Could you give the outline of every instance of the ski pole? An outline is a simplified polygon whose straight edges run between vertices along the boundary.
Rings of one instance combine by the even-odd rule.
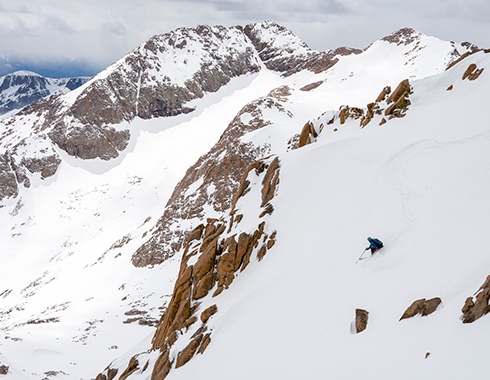
[[[357,265],[357,263],[361,258],[365,252],[366,250],[366,248],[356,262]]]

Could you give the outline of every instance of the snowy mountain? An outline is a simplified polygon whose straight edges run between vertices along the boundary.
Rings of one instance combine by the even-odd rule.
[[[344,48],[317,53],[286,29],[272,21],[241,27],[188,27],[154,37],[76,90],[30,107],[0,125],[1,240],[0,327],[5,337],[0,344],[0,372],[5,379],[80,378],[84,379],[275,378],[451,378],[484,378],[488,320],[484,316],[490,296],[485,241],[490,202],[486,190],[489,182],[488,127],[484,104],[488,96],[489,53],[467,43],[447,42],[404,28],[362,50]],[[372,257],[363,251],[371,235],[382,239],[386,247]]]
[[[64,78],[59,79],[53,78],[46,78],[33,72],[25,71],[17,71],[0,78],[0,115],[8,115],[40,99],[54,94],[65,93],[75,89],[87,82],[90,78],[86,77]]]

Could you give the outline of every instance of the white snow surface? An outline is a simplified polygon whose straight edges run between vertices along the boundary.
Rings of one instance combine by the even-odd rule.
[[[280,187],[272,202],[275,210],[266,220],[268,228],[277,231],[277,242],[261,262],[254,262],[234,282],[229,289],[216,298],[204,298],[201,310],[216,302],[219,310],[208,323],[213,339],[203,355],[197,355],[184,366],[171,372],[168,379],[382,379],[485,379],[488,375],[487,363],[490,319],[484,316],[472,324],[463,324],[460,319],[466,298],[472,296],[490,274],[490,254],[487,242],[490,219],[490,158],[488,154],[490,131],[484,107],[489,91],[490,76],[484,74],[474,82],[460,80],[470,61],[466,60],[447,72],[413,82],[412,103],[405,118],[392,120],[380,127],[372,122],[361,130],[358,121],[348,121],[335,132],[325,129],[316,143],[281,155]],[[442,303],[433,315],[398,321],[405,310],[417,299],[441,297]],[[358,334],[352,333],[356,307],[369,310],[368,329]],[[376,236],[386,244],[374,257],[365,252],[363,261],[356,262],[366,246],[368,236]],[[490,67],[490,55],[478,54],[470,59],[480,67]],[[253,214],[252,210],[242,205],[241,213]],[[453,83],[454,90],[446,90]]]
[[[243,137],[257,145],[269,144],[281,161],[281,178],[272,216],[266,216],[267,227],[277,231],[277,242],[261,262],[254,261],[219,298],[204,298],[202,309],[216,302],[219,310],[208,323],[213,332],[210,346],[183,367],[172,371],[167,379],[383,379],[486,378],[490,319],[486,317],[466,326],[459,319],[465,299],[476,291],[490,273],[490,257],[486,242],[490,220],[490,160],[488,153],[490,134],[485,102],[489,97],[490,55],[479,53],[468,59],[486,71],[474,82],[460,80],[469,60],[443,72],[452,48],[448,42],[422,36],[425,48],[419,51],[412,46],[394,46],[380,40],[360,55],[343,57],[330,71],[315,75],[307,71],[285,78],[264,69],[258,74],[236,78],[219,91],[194,102],[197,111],[169,119],[135,120],[127,125],[132,135],[130,145],[115,161],[79,160],[57,150],[64,160],[56,175],[45,180],[34,177],[30,189],[22,189],[17,198],[5,200],[0,212],[0,332],[0,363],[10,366],[5,379],[42,379],[56,372],[59,378],[92,379],[113,360],[113,366],[124,369],[132,355],[148,350],[155,327],[123,322],[138,315],[130,313],[137,310],[157,321],[171,296],[180,263],[179,255],[161,265],[150,268],[134,268],[130,257],[148,238],[174,187],[190,165],[211,148],[242,106],[282,85],[289,85],[292,94],[283,105],[290,114],[270,115],[271,125]],[[362,107],[373,101],[385,85],[395,86],[410,77],[414,91],[406,118],[391,120],[381,128],[375,120],[362,130],[357,120],[325,128],[315,143],[294,151],[287,151],[287,142],[308,121],[344,104]],[[431,316],[397,322],[403,312],[415,299],[441,297],[444,304]],[[376,256],[354,263],[367,245],[366,236],[378,236],[387,246]],[[358,335],[350,333],[356,307],[370,311],[368,329]],[[324,84],[307,93],[298,89],[319,80]],[[244,217],[242,228],[256,227],[257,220]],[[256,211],[245,200],[240,205],[245,215]],[[154,364],[158,353],[150,352],[142,356]],[[130,378],[149,379],[150,371],[135,374]]]

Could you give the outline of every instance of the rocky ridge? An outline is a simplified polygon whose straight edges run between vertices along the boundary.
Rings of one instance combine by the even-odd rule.
[[[345,124],[348,119],[359,120],[360,127],[363,128],[376,118],[381,126],[393,118],[401,118],[405,116],[409,105],[411,104],[409,97],[412,92],[408,79],[404,79],[397,87],[392,94],[390,86],[384,87],[374,102],[370,103],[364,108],[353,107],[346,105],[340,107],[339,111],[328,111],[315,120],[309,121],[304,125],[299,137],[298,147],[300,147],[313,143],[326,126],[333,129],[334,133],[338,131],[341,125]]]
[[[179,273],[171,300],[166,311],[160,320],[152,340],[151,350],[133,356],[119,378],[124,380],[134,374],[151,373],[151,380],[163,380],[173,368],[178,368],[186,364],[194,355],[203,354],[212,340],[212,329],[207,326],[208,320],[219,311],[219,295],[231,286],[234,279],[244,271],[253,260],[262,260],[268,251],[272,249],[277,239],[277,233],[266,224],[267,216],[273,212],[272,201],[278,189],[280,168],[280,163],[277,157],[270,157],[252,162],[243,174],[238,192],[234,196],[232,209],[228,214],[219,219],[208,218],[205,224],[198,225],[188,236],[182,248],[183,254]],[[244,198],[255,203],[261,214],[253,215],[240,213],[240,205]],[[113,379],[120,370],[109,365],[95,380],[104,380]],[[256,228],[244,230],[242,226],[245,218],[247,226],[256,224]],[[182,350],[183,344],[176,345],[177,340],[186,342]]]
[[[188,169],[186,174],[176,187],[168,202],[163,215],[153,229],[151,238],[135,252],[132,262],[136,266],[143,266],[159,264],[173,255],[181,249],[184,239],[188,236],[193,225],[197,225],[207,217],[219,218],[224,214],[233,209],[234,202],[233,197],[242,185],[240,181],[245,170],[251,163],[260,158],[270,154],[270,148],[267,144],[257,145],[250,141],[246,142],[241,141],[241,137],[248,133],[266,126],[270,124],[263,113],[272,111],[284,117],[291,118],[292,114],[286,110],[277,97],[268,96],[249,103],[241,110],[230,124],[219,140],[211,150]]]
[[[395,118],[404,118],[411,104],[410,95],[414,93],[408,79],[406,79],[399,83],[393,93],[390,86],[384,87],[374,102],[367,104],[365,108],[354,107],[346,105],[340,107],[339,111],[328,111],[315,120],[308,121],[304,126],[299,136],[298,148],[314,142],[327,125],[335,132],[349,119],[354,120],[359,120],[360,127],[363,128],[372,121],[375,120],[380,126]],[[484,68],[478,68],[476,64],[470,63],[461,79],[472,81],[477,80],[484,70]],[[473,54],[482,50],[475,48],[475,52],[466,54],[448,66],[449,69],[463,62],[467,62],[469,57]],[[452,90],[454,86],[452,85],[446,90]],[[319,86],[316,82],[312,88]],[[490,50],[484,50],[485,53],[490,53]],[[392,41],[399,41],[399,39],[395,39]],[[406,33],[401,35],[406,37]]]
[[[243,27],[201,26],[194,28],[181,28],[169,33],[155,36],[109,67],[73,93],[29,106],[18,116],[4,121],[0,133],[2,143],[0,152],[11,165],[2,174],[0,198],[16,196],[23,181],[17,176],[12,176],[20,162],[34,157],[18,156],[15,149],[19,144],[34,145],[34,139],[43,138],[50,145],[48,162],[54,163],[58,160],[51,157],[55,146],[78,158],[109,160],[118,156],[127,146],[131,135],[126,126],[136,117],[147,119],[157,117],[168,117],[192,112],[194,108],[189,102],[203,97],[205,93],[215,92],[235,77],[258,72],[263,67],[289,75],[304,69],[316,72],[328,69],[338,61],[337,56],[359,53],[359,50],[343,48],[321,53],[310,50],[306,44],[285,28],[273,22],[264,22]],[[56,172],[51,163],[45,173]],[[19,135],[16,131],[21,127],[26,133]]]

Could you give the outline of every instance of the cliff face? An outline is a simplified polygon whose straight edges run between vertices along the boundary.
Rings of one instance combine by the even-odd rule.
[[[263,67],[288,75],[306,69],[317,72],[327,69],[337,62],[336,56],[360,52],[346,49],[321,53],[311,51],[306,44],[284,27],[272,22],[265,22],[244,27],[200,26],[193,28],[181,28],[169,33],[155,36],[93,78],[90,82],[69,94],[30,106],[19,116],[5,121],[1,141],[5,161],[12,162],[2,175],[2,190],[0,197],[15,196],[18,192],[18,185],[24,183],[18,175],[17,181],[13,181],[12,174],[21,161],[34,159],[16,154],[17,144],[33,145],[32,139],[42,138],[76,158],[109,160],[118,156],[127,146],[131,136],[127,126],[134,118],[148,119],[158,117],[169,117],[193,112],[192,100],[201,98],[207,93],[215,92],[235,77],[258,72]],[[50,163],[44,174],[57,172],[53,164],[61,159],[48,155]],[[23,130],[29,131],[27,136],[22,136],[15,132],[22,125]],[[73,87],[73,82],[66,85]]]
[[[270,146],[263,144],[256,145],[252,142],[242,142],[241,137],[248,133],[263,128],[271,123],[265,117],[265,112],[273,112],[288,117],[292,117],[279,101],[272,97],[266,97],[248,104],[241,110],[228,127],[214,147],[189,168],[185,176],[176,187],[166,206],[164,213],[153,230],[151,239],[138,249],[133,257],[133,265],[142,266],[159,264],[181,249],[185,238],[189,235],[191,226],[198,224],[207,217],[218,218],[231,209],[233,197],[239,187],[241,178],[246,168],[255,160],[270,154]]]

